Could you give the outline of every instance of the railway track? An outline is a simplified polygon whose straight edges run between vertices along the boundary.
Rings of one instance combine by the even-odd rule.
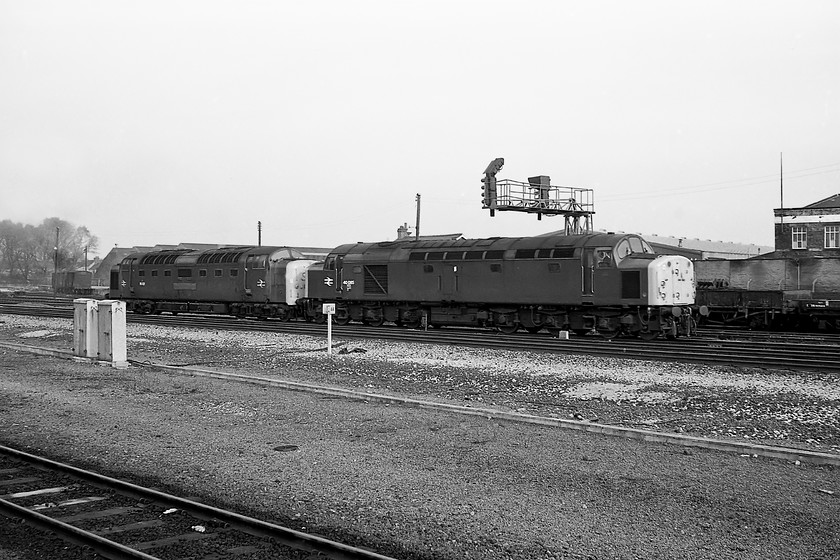
[[[16,449],[0,446],[0,514],[15,518],[111,559],[144,559],[197,558],[221,560],[225,558],[309,558],[312,553],[319,557],[349,560],[389,560],[386,556],[173,495],[30,454]]]
[[[840,338],[809,335],[803,337],[789,334],[782,336],[777,333],[746,333],[739,331],[702,331],[698,337],[648,341],[621,338],[606,340],[598,336],[574,336],[568,340],[559,340],[544,332],[536,335],[520,333],[508,334],[470,329],[451,328],[416,330],[384,326],[374,327],[353,324],[333,327],[333,336],[358,340],[372,339],[392,341],[465,346],[505,350],[519,350],[694,363],[794,370],[840,372],[840,362],[836,358],[840,343]],[[165,326],[288,333],[325,336],[326,327],[318,324],[235,318],[226,316],[191,315],[144,315],[128,314],[128,322]],[[50,304],[36,303],[0,304],[0,313],[72,319],[71,300],[51,300]]]

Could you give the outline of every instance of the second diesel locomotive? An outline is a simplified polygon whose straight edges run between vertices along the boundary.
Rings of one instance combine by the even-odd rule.
[[[376,326],[388,321],[408,327],[453,325],[493,327],[508,334],[522,327],[531,332],[569,330],[579,334],[594,330],[609,338],[621,334],[651,338],[664,334],[669,337],[692,334],[695,326],[690,311],[695,295],[694,268],[689,258],[658,254],[638,235],[596,233],[579,235],[551,235],[515,238],[463,239],[447,241],[404,240],[342,245],[332,250],[324,261],[315,262],[288,247],[232,247],[207,251],[183,250],[131,254],[112,270],[110,297],[126,301],[129,310],[142,313],[161,312],[227,313],[235,315],[323,321],[322,304],[336,303],[335,321],[341,324],[357,321]]]
[[[692,334],[694,325],[690,310],[695,294],[693,263],[685,257],[656,255],[649,245],[638,235],[595,234],[430,241],[401,240],[389,242],[348,244],[333,249],[324,262],[310,266],[305,314],[312,316],[321,302],[336,302],[336,322],[360,321],[375,326],[387,321],[414,327],[423,322],[435,326],[452,325],[489,326],[508,333],[522,327],[533,333],[542,329],[571,331],[580,334],[595,330],[609,338],[621,333],[650,339],[662,334],[673,337]]]

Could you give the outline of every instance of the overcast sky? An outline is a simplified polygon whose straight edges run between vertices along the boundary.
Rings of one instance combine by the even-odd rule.
[[[784,206],[799,207],[840,192],[840,1],[822,1],[461,1],[136,1],[0,0],[0,219],[35,224],[52,215],[89,228],[99,238],[101,256],[113,247],[186,242],[257,244],[257,222],[261,220],[263,245],[333,246],[346,242],[394,239],[399,224],[415,225],[415,194],[421,194],[421,235],[458,232],[470,237],[534,235],[562,228],[562,220],[511,212],[489,213],[481,208],[481,176],[491,159],[506,158],[498,177],[524,181],[531,175],[550,175],[553,184],[594,189],[596,229],[773,245],[773,209],[781,206],[780,155],[784,155]]]

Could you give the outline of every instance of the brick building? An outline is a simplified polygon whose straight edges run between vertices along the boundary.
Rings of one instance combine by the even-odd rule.
[[[840,193],[801,208],[780,208],[774,210],[775,220],[775,252],[765,256],[776,258],[795,258],[823,256],[840,256]]]

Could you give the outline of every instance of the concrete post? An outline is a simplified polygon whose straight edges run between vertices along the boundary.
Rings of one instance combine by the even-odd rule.
[[[98,350],[98,335],[97,300],[86,298],[74,299],[74,335],[73,339],[74,355],[78,357],[87,358],[96,358]]]
[[[120,368],[128,367],[126,341],[126,307],[125,302],[114,300],[103,300],[99,302],[98,311],[98,360],[110,362],[113,367]]]

